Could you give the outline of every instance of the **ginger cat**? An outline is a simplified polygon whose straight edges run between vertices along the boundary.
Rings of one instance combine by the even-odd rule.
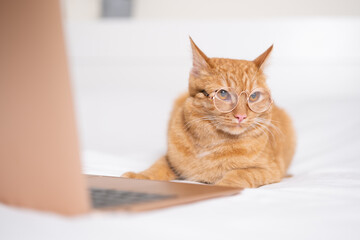
[[[139,173],[127,172],[122,176],[129,178],[160,180],[170,180],[181,179],[211,184],[221,185],[244,188],[258,187],[267,184],[279,182],[285,175],[295,151],[295,133],[290,119],[286,112],[274,104],[262,70],[265,62],[272,50],[272,46],[253,61],[227,59],[221,58],[208,58],[195,44],[190,37],[193,57],[193,65],[189,79],[189,92],[179,97],[175,102],[168,129],[168,149],[166,155],[158,160],[148,169]]]

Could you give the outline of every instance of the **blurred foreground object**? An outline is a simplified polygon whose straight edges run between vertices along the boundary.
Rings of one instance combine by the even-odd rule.
[[[8,204],[45,210],[66,214],[74,214],[83,213],[88,210],[88,205],[84,178],[79,174],[81,170],[79,157],[74,114],[61,21],[60,6],[58,0],[10,1],[12,0],[0,1],[0,132],[0,201]]]

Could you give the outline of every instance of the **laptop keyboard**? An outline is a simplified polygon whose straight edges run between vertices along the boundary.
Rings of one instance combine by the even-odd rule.
[[[125,205],[129,205],[148,202],[157,201],[176,197],[173,195],[165,195],[148,193],[117,190],[112,189],[94,188],[89,189],[91,195],[92,205],[95,208],[103,208],[120,206]]]

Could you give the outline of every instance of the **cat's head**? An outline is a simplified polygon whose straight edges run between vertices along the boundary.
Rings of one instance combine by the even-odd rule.
[[[208,58],[195,44],[190,37],[193,57],[193,65],[190,73],[189,84],[189,88],[191,112],[195,113],[197,117],[209,122],[220,131],[234,135],[238,135],[253,129],[257,129],[267,121],[270,117],[272,99],[262,70],[265,62],[272,50],[272,46],[253,61],[239,60],[219,58]]]

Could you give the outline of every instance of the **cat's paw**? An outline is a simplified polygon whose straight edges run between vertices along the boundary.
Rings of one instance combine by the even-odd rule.
[[[215,183],[215,185],[222,186],[230,187],[241,188],[251,188],[251,187],[245,180],[237,179],[236,181],[231,179],[224,178],[219,181]]]
[[[127,172],[125,173],[120,177],[128,178],[139,179],[150,179],[149,177],[143,174],[139,173],[129,172]]]

